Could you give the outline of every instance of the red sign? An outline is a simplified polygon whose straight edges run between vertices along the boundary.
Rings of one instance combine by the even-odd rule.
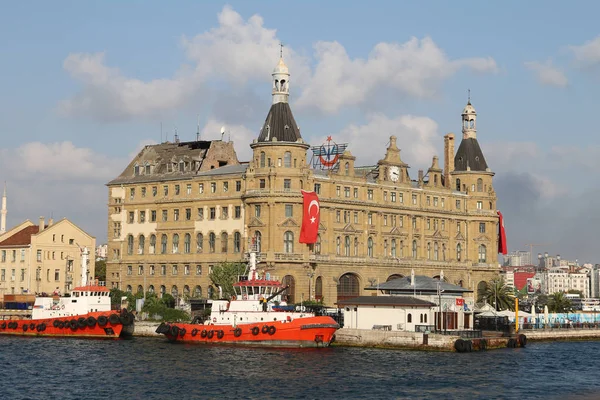
[[[464,304],[464,299],[462,298],[457,298],[455,299],[456,305],[457,306],[463,306]]]

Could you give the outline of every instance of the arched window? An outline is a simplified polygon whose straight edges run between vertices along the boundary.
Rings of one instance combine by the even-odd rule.
[[[282,280],[282,285],[284,286],[288,286],[288,287],[282,294],[282,299],[286,300],[288,304],[295,303],[295,280],[293,276],[289,275],[285,275]]]
[[[482,245],[479,246],[479,262],[481,263],[485,263],[486,261],[486,246],[482,244]]]
[[[386,239],[384,239],[384,249],[383,256],[386,257],[388,256],[388,240]]]
[[[155,254],[156,242],[156,237],[153,233],[150,237],[149,248],[149,253],[151,254]]]
[[[344,243],[344,252],[345,256],[350,256],[350,251],[351,243],[350,238],[349,236],[345,236]]]
[[[288,151],[284,153],[284,167],[289,168],[291,167],[291,152]]]
[[[260,167],[265,167],[266,160],[266,156],[265,152],[261,152],[260,155]]]
[[[188,285],[185,285],[183,291],[183,295],[187,298],[191,297],[190,296],[190,289]]]
[[[188,233],[186,233],[184,237],[184,252],[185,254],[189,254],[191,251],[191,235]]]
[[[223,253],[227,253],[228,251],[228,234],[225,232],[224,231],[221,235],[221,252]]]
[[[216,237],[214,233],[210,231],[209,236],[209,251],[210,253],[214,253],[215,251],[215,247]]]
[[[316,255],[317,254],[321,254],[321,238],[320,234],[318,234],[314,249]]]
[[[396,239],[392,239],[391,242],[391,256],[395,258],[396,257],[397,257],[396,243]]]
[[[128,235],[127,240],[127,253],[128,255],[132,255],[133,253],[134,239],[132,235]]]
[[[145,242],[145,237],[144,235],[140,235],[138,243],[138,254],[144,254]]]
[[[425,315],[421,314],[420,315],[420,323],[421,323],[425,322],[423,321],[424,317],[423,316]]]
[[[161,254],[166,254],[167,250],[167,236],[166,234],[162,234],[161,239]]]
[[[470,119],[469,121],[470,123],[469,125],[470,129],[474,129],[475,127],[475,121],[474,119]]]
[[[194,298],[201,298],[202,296],[202,290],[200,286],[198,284],[194,289]]]
[[[349,162],[346,162],[344,167],[345,171],[345,175],[349,175]]]
[[[424,323],[425,323],[429,322],[427,320],[427,314],[424,314]]]
[[[255,231],[253,239],[253,243],[256,250],[256,252],[261,252],[261,242],[262,236],[260,231]]]
[[[233,244],[234,246],[234,253],[239,253],[241,250],[241,236],[240,232],[234,232]]]
[[[354,256],[358,256],[359,250],[359,241],[357,237],[355,237],[354,240]]]
[[[197,248],[196,252],[198,253],[202,253],[203,249],[203,234],[201,233],[197,233],[196,238],[196,242]]]
[[[456,247],[456,255],[457,261],[461,261],[461,256],[462,250],[460,242]]]
[[[374,257],[373,245],[373,241],[372,237],[369,237],[368,240],[368,246],[367,253],[368,257]]]
[[[127,292],[132,293],[132,287],[131,285],[127,285],[126,290]]]
[[[137,292],[138,294],[142,294],[144,293],[144,289],[142,285],[138,285]]]
[[[478,178],[477,181],[477,190],[478,192],[482,192],[483,190],[483,182],[482,178]]]
[[[178,253],[179,251],[179,236],[178,234],[174,234],[173,237],[172,248],[172,252],[174,253]]]
[[[418,254],[417,249],[417,241],[415,240],[413,240],[412,245],[412,257],[416,259]]]
[[[360,296],[360,285],[358,277],[354,274],[350,273],[346,273],[340,277],[338,282],[337,289],[337,297],[338,301],[352,298]]]
[[[336,237],[336,255],[340,255],[341,253],[341,239],[338,235],[338,237]]]
[[[388,277],[386,281],[387,282],[397,279],[403,278],[404,276],[400,274],[393,274],[389,276]]]
[[[166,287],[163,285],[161,285],[160,288],[160,292],[161,298],[166,292]]]
[[[426,246],[427,254],[427,259],[431,259],[431,244],[428,242]]]
[[[209,299],[213,299],[215,293],[214,291],[214,287],[211,285],[209,285],[207,290],[207,294]]]
[[[439,246],[437,242],[435,242],[434,245],[434,259],[435,261],[439,260]]]
[[[407,323],[412,323],[412,315],[413,314],[409,313],[407,315]]]
[[[293,233],[290,231],[286,231],[284,234],[284,252],[287,253],[293,253],[293,246],[294,242]]]
[[[148,293],[153,294],[155,291],[154,285],[150,285],[148,288]]]
[[[323,290],[322,277],[320,276],[316,278],[315,283],[315,298],[317,301],[321,301],[323,297]]]
[[[461,183],[460,179],[456,179],[456,189],[457,191],[461,191]]]
[[[179,297],[178,296],[178,289],[176,285],[173,285],[171,291],[171,295],[175,298]]]

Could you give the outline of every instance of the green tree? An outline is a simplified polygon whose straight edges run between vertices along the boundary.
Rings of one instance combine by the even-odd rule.
[[[95,263],[95,277],[100,281],[106,281],[106,261],[102,259],[101,260],[97,260]]]
[[[571,309],[572,305],[570,299],[567,298],[563,292],[556,292],[550,296],[548,303],[548,307],[550,312],[561,313],[565,312]]]
[[[208,275],[214,285],[218,288],[220,287],[222,290],[224,298],[231,298],[235,293],[233,289],[233,284],[237,282],[239,276],[244,275],[246,268],[246,264],[239,262],[224,262],[213,267],[212,272]],[[215,291],[214,297],[219,291]]]
[[[478,301],[484,301],[495,306],[495,310],[514,310],[515,299],[514,290],[506,285],[503,278],[499,277],[486,282],[485,286],[478,291]]]
[[[131,293],[120,290],[116,288],[110,289],[111,305],[114,308],[120,308],[121,302],[122,297],[127,297],[128,307],[130,311],[135,309],[135,296]]]
[[[169,307],[169,303],[174,302],[174,298],[170,295],[166,294],[160,299],[153,293],[147,293],[142,311],[148,313],[151,319],[159,319],[167,321],[190,321],[190,316],[186,312]]]

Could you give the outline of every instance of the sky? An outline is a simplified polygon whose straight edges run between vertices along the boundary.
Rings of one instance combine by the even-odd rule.
[[[107,235],[107,182],[119,175],[142,146],[179,136],[182,141],[195,139],[198,125],[202,139],[220,139],[223,125],[241,160],[250,158],[249,142],[257,136],[271,104],[271,74],[283,43],[283,56],[290,69],[290,103],[304,140],[317,146],[330,134],[337,143],[348,143],[358,165],[371,165],[383,158],[390,135],[397,135],[403,158],[415,178],[419,169],[428,169],[435,154],[443,161],[443,135],[452,132],[460,139],[461,113],[470,90],[471,100],[478,113],[477,137],[494,176],[499,208],[504,214],[509,250],[534,250],[584,262],[600,262],[600,247],[596,245],[600,223],[595,201],[600,196],[600,136],[597,131],[600,60],[600,30],[596,21],[600,4],[593,1],[535,1],[471,2],[466,5],[445,1],[398,2],[394,1],[306,1],[298,2],[264,1],[201,2],[184,0],[175,2],[27,1],[5,3],[0,19],[0,181],[6,181],[8,196],[8,227],[43,216],[57,220],[65,216],[105,243]]]

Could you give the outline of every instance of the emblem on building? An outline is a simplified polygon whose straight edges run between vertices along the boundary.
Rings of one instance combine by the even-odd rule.
[[[325,142],[319,146],[313,146],[311,150],[313,154],[312,163],[313,168],[328,169],[330,170],[337,169],[339,162],[339,158],[345,151],[348,145],[347,143],[339,144],[333,141],[331,136],[328,136]]]

